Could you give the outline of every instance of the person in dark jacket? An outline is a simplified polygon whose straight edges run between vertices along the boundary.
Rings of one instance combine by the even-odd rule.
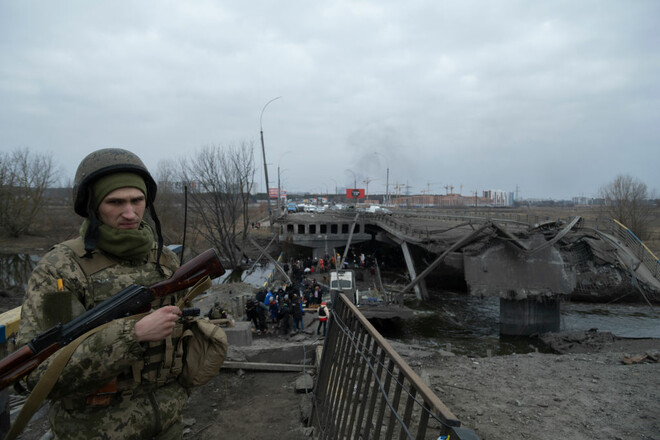
[[[280,326],[282,330],[282,334],[287,335],[289,332],[290,327],[289,320],[290,314],[290,310],[289,306],[287,302],[283,302],[279,309],[279,314]]]
[[[291,308],[291,312],[293,319],[293,332],[296,333],[300,330],[300,331],[304,331],[303,316],[304,313],[302,304],[297,295],[292,293]]]
[[[261,333],[258,332],[258,334],[263,334],[267,333],[268,329],[266,323],[266,317],[268,312],[268,308],[263,302],[259,301],[256,303],[257,314],[258,312],[259,330]]]
[[[256,331],[259,331],[258,315],[257,310],[257,301],[251,300],[253,299],[248,299],[245,306],[245,311],[247,319],[253,323]]]

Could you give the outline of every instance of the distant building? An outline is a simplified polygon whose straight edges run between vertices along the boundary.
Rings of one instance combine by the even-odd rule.
[[[572,201],[574,205],[587,206],[599,206],[604,204],[604,199],[591,197],[580,196],[578,197],[574,197],[573,196]]]
[[[514,202],[514,193],[501,190],[484,190],[483,193],[483,198],[488,199],[493,206],[513,206]]]

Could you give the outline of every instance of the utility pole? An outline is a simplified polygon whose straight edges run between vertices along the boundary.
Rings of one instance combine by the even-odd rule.
[[[389,171],[390,171],[389,167],[387,167],[386,178],[386,199],[385,204],[388,205],[389,203]]]
[[[280,215],[280,211],[281,195],[280,173],[280,167],[279,164],[277,169],[278,183],[278,198],[277,203],[278,215]]]
[[[368,177],[363,181],[366,185],[366,197],[368,197],[369,193],[368,194],[368,189],[369,183],[373,181],[377,180],[379,179],[371,179]]]
[[[272,233],[273,227],[273,218],[271,204],[270,199],[269,182],[267,168],[265,150],[264,137],[263,133],[262,120],[263,114],[267,106],[272,102],[282,97],[276,97],[267,102],[262,109],[260,116],[260,134],[262,150],[263,158],[264,170],[266,185],[266,191],[268,207],[269,221],[269,228]]]

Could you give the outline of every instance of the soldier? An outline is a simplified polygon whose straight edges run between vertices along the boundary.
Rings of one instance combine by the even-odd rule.
[[[149,285],[170,277],[179,265],[175,255],[164,246],[160,226],[154,207],[157,185],[141,160],[129,151],[113,148],[95,151],[83,159],[76,172],[73,197],[74,211],[84,218],[79,237],[54,246],[40,261],[31,276],[22,309],[21,323],[17,342],[22,345],[59,322],[67,322],[131,284]],[[182,292],[152,302],[152,312],[138,320],[129,318],[118,319],[88,338],[76,349],[48,397],[50,401],[49,421],[55,439],[117,439],[140,438],[181,439],[183,430],[182,413],[187,397],[186,389],[176,381],[181,369],[181,329],[179,308],[172,305]],[[52,356],[27,377],[28,388],[33,388],[51,362]],[[142,218],[148,208],[155,227],[155,232]]]
[[[216,319],[226,319],[227,317],[227,313],[225,309],[221,305],[219,302],[215,302],[214,305],[209,311],[207,315],[209,319],[215,320]]]

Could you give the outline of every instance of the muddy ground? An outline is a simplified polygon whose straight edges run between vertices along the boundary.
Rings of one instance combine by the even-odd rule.
[[[533,353],[479,358],[456,356],[446,352],[392,342],[396,350],[467,427],[475,430],[482,440],[534,439],[538,440],[575,439],[660,439],[660,340],[621,340],[607,334],[557,335],[549,342],[560,354]],[[186,427],[185,439],[311,439],[312,432],[302,420],[308,413],[309,395],[294,392],[294,384],[300,373],[262,372],[223,370],[216,378],[204,386],[194,389],[184,416]],[[307,348],[323,342],[315,333],[314,316],[306,315],[307,332],[292,337],[272,333],[256,338],[252,350],[305,344]],[[48,439],[44,408],[37,414],[21,437],[27,440]],[[249,349],[231,348],[228,359],[244,360]],[[9,291],[2,300],[2,308],[21,299]],[[239,289],[233,287],[232,295],[240,295]],[[12,397],[15,406],[20,402],[19,397]]]
[[[575,439],[660,439],[660,363],[650,358],[628,365],[621,362],[627,356],[660,353],[660,342],[656,340],[624,340],[590,347],[588,352],[557,354],[534,353],[484,358],[453,356],[412,346],[394,343],[394,347],[460,420],[485,440],[534,439],[538,440]],[[184,418],[187,424],[185,439],[281,439],[290,440],[310,438],[310,431],[302,421],[307,395],[294,392],[294,383],[299,373],[255,372],[223,370],[213,381],[193,391]],[[260,342],[272,346],[307,343],[311,345],[317,336],[307,334],[303,340],[292,341],[289,337],[265,336]],[[39,440],[46,430],[45,421],[41,418],[32,422],[22,439]],[[578,343],[574,348],[583,351]]]
[[[559,438],[582,439],[660,439],[660,339],[620,339],[608,333],[590,331],[549,335],[529,341],[542,352],[483,358],[476,358],[390,341],[396,350],[467,427],[475,430],[482,440],[526,439],[553,440]],[[293,386],[298,373],[264,373],[223,371],[212,383],[193,392],[187,414],[196,420],[190,428],[191,436],[212,439],[222,431],[229,438],[264,439],[268,438],[307,439],[310,432],[300,420],[305,417],[307,395],[294,393]],[[307,334],[290,337],[274,334],[255,339],[254,350],[304,344],[307,348],[322,343],[315,334],[316,322],[314,317],[305,315]],[[235,349],[229,352],[236,360],[244,360],[251,349]],[[228,302],[227,288],[217,297]],[[240,289],[234,288],[232,295],[237,295]]]
[[[572,347],[579,353],[551,354],[536,353],[480,358],[457,356],[393,342],[394,347],[460,420],[485,440],[534,439],[538,440],[575,439],[660,439],[660,340],[619,340],[595,344],[585,344],[589,349],[576,342]],[[204,439],[227,438],[263,439],[308,439],[309,431],[300,420],[305,414],[306,395],[294,393],[293,385],[298,373],[263,373],[223,371],[215,380],[193,393],[186,416],[195,420],[186,438],[198,437]],[[622,362],[627,356],[642,355],[647,353],[655,357],[627,365]],[[281,336],[269,339],[271,345],[292,343]],[[580,339],[573,335],[568,339]]]

